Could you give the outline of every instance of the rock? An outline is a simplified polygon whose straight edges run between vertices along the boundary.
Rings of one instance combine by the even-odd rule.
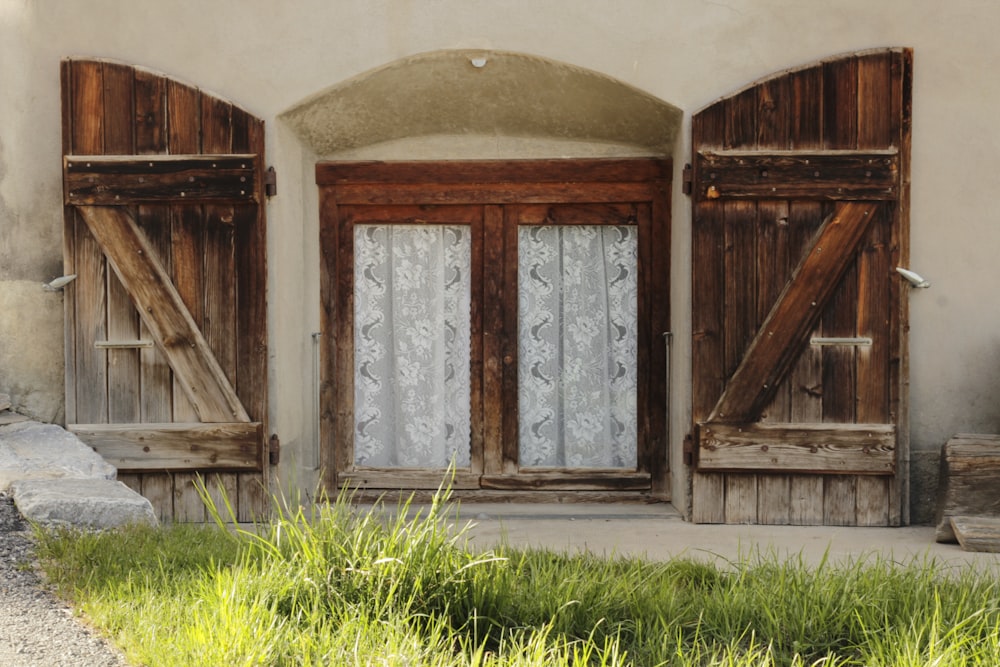
[[[11,403],[9,394],[0,393],[0,411],[8,410],[11,406]]]
[[[91,448],[67,431],[56,425],[46,424],[31,421],[0,427],[0,491],[6,490],[17,480],[73,478],[112,480],[116,479],[116,469],[105,461]]]
[[[109,529],[135,524],[157,525],[157,519],[150,502],[120,482],[106,479],[64,479],[49,479],[23,480],[14,483],[11,488],[15,503],[19,511],[27,520],[46,525],[64,525],[92,529]]]

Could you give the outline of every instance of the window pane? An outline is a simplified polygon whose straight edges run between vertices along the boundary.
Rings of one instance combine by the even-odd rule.
[[[402,467],[468,467],[470,459],[470,270],[471,254],[470,229],[460,226],[426,225],[359,225],[355,227],[354,322],[355,348],[355,464],[369,466]]]
[[[521,466],[598,467],[635,468],[637,457],[637,230],[630,226],[559,226],[521,226],[518,233],[519,344],[518,393],[519,421],[519,461]]]

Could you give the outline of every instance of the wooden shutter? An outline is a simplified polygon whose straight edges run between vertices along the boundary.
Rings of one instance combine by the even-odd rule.
[[[68,427],[119,469],[122,479],[151,499],[163,519],[202,520],[205,514],[192,482],[201,473],[215,496],[226,491],[244,521],[262,513],[266,504],[266,289],[263,122],[231,104],[159,74],[112,62],[74,59],[62,63],[65,226],[64,231],[64,271],[78,277],[65,288],[66,330],[66,412]]]
[[[907,265],[911,71],[913,53],[904,49],[882,49],[841,57],[768,78],[705,108],[693,117],[693,366],[694,462],[692,515],[698,522],[896,525],[906,521],[906,290],[894,268]]]

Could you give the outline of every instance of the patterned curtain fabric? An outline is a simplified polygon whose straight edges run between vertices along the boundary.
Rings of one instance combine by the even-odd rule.
[[[469,467],[470,458],[470,274],[471,254],[470,229],[460,226],[426,225],[360,225],[355,228],[355,464],[379,467]]]
[[[521,466],[635,468],[637,456],[637,233],[633,226],[522,226],[518,232],[519,320],[519,461]]]

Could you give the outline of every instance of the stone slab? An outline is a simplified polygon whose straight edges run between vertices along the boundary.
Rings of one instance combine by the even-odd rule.
[[[157,525],[158,522],[150,502],[120,482],[106,479],[63,479],[22,480],[14,483],[11,490],[17,508],[27,520],[45,525],[68,526],[91,529],[110,529],[135,524]]]
[[[0,491],[8,489],[14,481],[22,480],[66,478],[115,480],[117,472],[115,468],[104,460],[91,448],[74,435],[59,426],[31,421],[0,427]]]

